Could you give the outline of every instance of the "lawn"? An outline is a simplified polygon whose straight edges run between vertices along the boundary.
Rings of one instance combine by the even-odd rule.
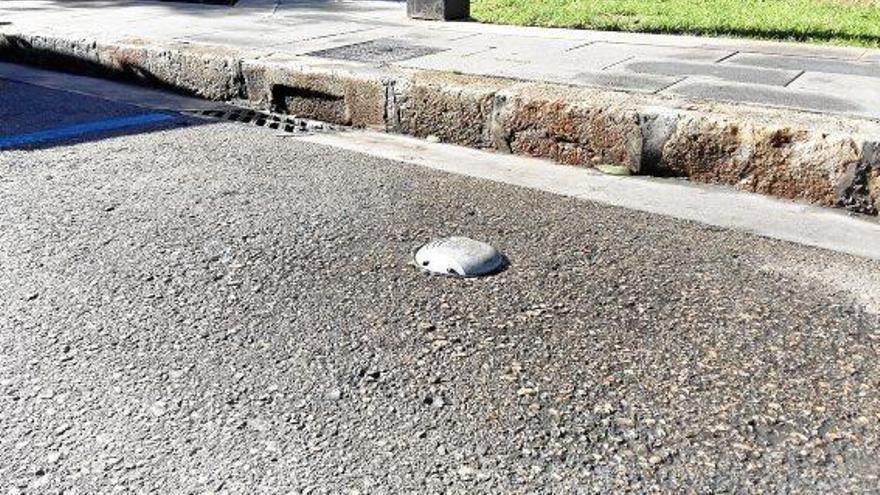
[[[682,33],[713,36],[729,36],[875,47],[880,47],[880,0],[472,0],[472,16],[482,22],[522,25],[662,33]]]

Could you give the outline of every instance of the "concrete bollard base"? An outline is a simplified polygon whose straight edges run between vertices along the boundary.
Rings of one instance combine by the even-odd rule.
[[[450,20],[467,19],[470,15],[470,0],[407,0],[407,13],[408,17],[416,19],[435,20],[442,20],[446,21]]]

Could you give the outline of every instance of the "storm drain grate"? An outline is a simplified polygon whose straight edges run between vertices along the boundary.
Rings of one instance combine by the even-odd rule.
[[[328,131],[337,130],[334,126],[328,123],[248,109],[232,108],[230,109],[213,109],[190,112],[199,116],[254,125],[288,133],[309,133],[319,131]]]
[[[354,61],[378,63],[391,63],[434,54],[445,51],[445,49],[417,45],[403,40],[391,38],[384,38],[358,43],[312,52],[306,55],[319,57]]]

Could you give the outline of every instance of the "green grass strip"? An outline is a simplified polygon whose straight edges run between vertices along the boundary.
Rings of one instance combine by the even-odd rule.
[[[871,47],[880,47],[880,0],[473,0],[471,16],[482,22],[518,25],[591,29],[618,31],[726,36]]]

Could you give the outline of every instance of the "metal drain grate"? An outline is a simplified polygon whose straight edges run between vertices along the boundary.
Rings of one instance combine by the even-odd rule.
[[[434,54],[444,51],[444,49],[417,45],[403,40],[391,38],[385,38],[353,44],[312,52],[306,55],[319,57],[354,61],[378,63],[391,63]]]
[[[218,109],[200,110],[188,113],[211,118],[254,125],[293,134],[337,130],[334,126],[328,123],[248,109],[231,108],[229,109]]]

